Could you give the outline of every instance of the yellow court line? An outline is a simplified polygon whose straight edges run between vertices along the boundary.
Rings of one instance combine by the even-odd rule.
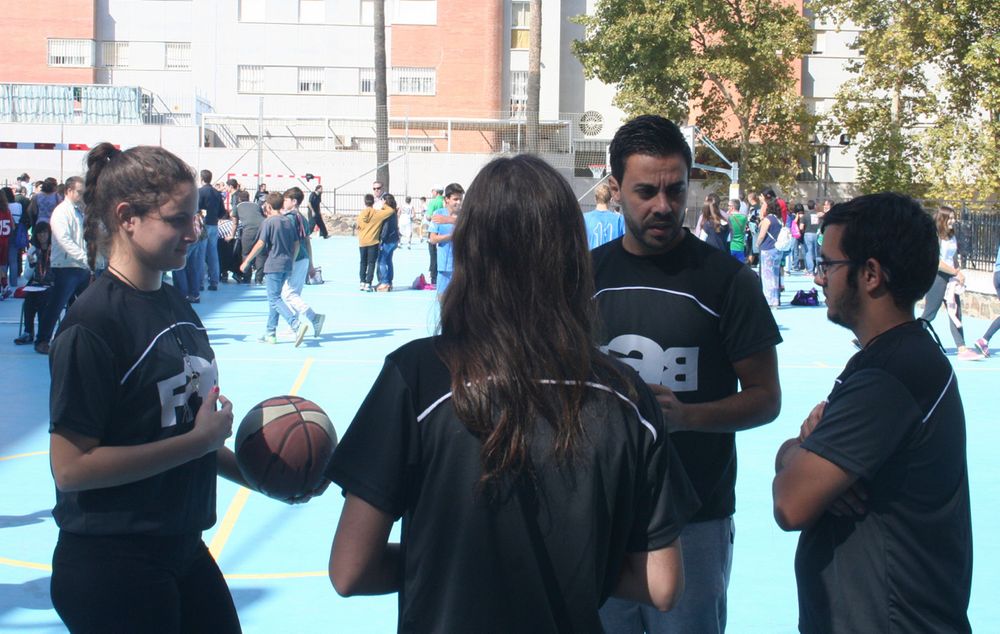
[[[16,459],[21,458],[46,455],[50,452],[46,451],[36,451],[32,452],[10,455],[0,457],[0,461],[4,461]]]
[[[52,572],[52,567],[50,565],[11,559],[0,557],[0,565],[5,565],[15,567],[32,569],[47,572]]]
[[[209,550],[215,560],[218,561],[226,544],[231,536],[232,532],[239,517],[249,498],[251,491],[245,487],[240,487],[228,507],[218,528],[209,545]],[[304,383],[314,362],[314,358],[310,357],[305,360],[302,368],[288,395],[296,395]]]

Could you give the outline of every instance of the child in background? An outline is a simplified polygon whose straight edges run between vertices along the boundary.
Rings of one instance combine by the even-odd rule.
[[[17,345],[26,345],[33,343],[35,330],[34,324],[36,315],[40,313],[48,298],[49,290],[53,283],[53,276],[50,265],[51,239],[51,228],[48,222],[41,221],[34,226],[27,259],[32,271],[25,289],[23,312],[24,333],[13,341]]]

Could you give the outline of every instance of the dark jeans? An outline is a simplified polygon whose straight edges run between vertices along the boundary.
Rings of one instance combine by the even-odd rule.
[[[952,276],[938,272],[932,286],[925,297],[925,306],[921,318],[931,323],[944,303],[946,287]],[[961,348],[965,346],[964,329],[956,326],[949,316],[948,322],[956,347]],[[961,299],[957,298],[957,317],[961,322]]]
[[[55,325],[61,313],[67,306],[71,298],[78,295],[84,291],[89,283],[91,274],[88,269],[78,268],[53,268],[54,284],[48,293],[49,299],[45,307],[40,314],[39,327],[35,343],[48,343],[51,339]]]
[[[221,572],[198,534],[181,536],[82,536],[62,531],[54,552],[51,582],[51,600],[59,616],[73,634],[88,633],[129,632],[185,634],[189,632],[234,633],[242,631],[234,604]]]
[[[374,276],[379,250],[379,244],[363,247],[359,247],[360,253],[360,268],[359,270],[360,282],[366,284],[371,284]]]
[[[380,284],[385,284],[392,285],[394,276],[393,263],[392,259],[394,250],[398,247],[398,242],[384,243],[381,245],[378,257],[378,276]]]
[[[36,315],[40,316],[44,310],[51,294],[51,288],[44,291],[25,292],[23,307],[23,323],[24,333],[34,336],[35,330],[34,323]]]
[[[429,253],[429,271],[431,278],[430,283],[436,285],[438,273],[437,264],[437,245],[434,244],[428,241]]]

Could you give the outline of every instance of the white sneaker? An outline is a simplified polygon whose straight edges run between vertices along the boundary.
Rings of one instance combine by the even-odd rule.
[[[309,322],[305,320],[301,322],[296,331],[295,336],[294,346],[296,347],[300,346],[309,327]]]
[[[314,336],[318,337],[321,335],[322,331],[325,321],[325,315],[316,313],[312,321],[314,332]]]

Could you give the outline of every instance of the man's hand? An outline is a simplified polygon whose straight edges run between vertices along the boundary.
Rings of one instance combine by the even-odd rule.
[[[455,217],[448,214],[434,214],[431,219],[431,222],[438,224],[455,224]]]
[[[669,432],[681,431],[685,431],[686,413],[686,409],[685,404],[679,401],[672,390],[662,385],[649,383],[647,384],[653,393],[662,410],[665,422]]]
[[[826,401],[824,400],[819,403],[814,407],[801,425],[800,432],[798,439],[801,444],[813,431],[821,419],[825,409]]]
[[[827,510],[833,515],[839,517],[855,518],[863,516],[867,511],[866,505],[868,494],[864,485],[858,480],[838,498],[831,503]]]

